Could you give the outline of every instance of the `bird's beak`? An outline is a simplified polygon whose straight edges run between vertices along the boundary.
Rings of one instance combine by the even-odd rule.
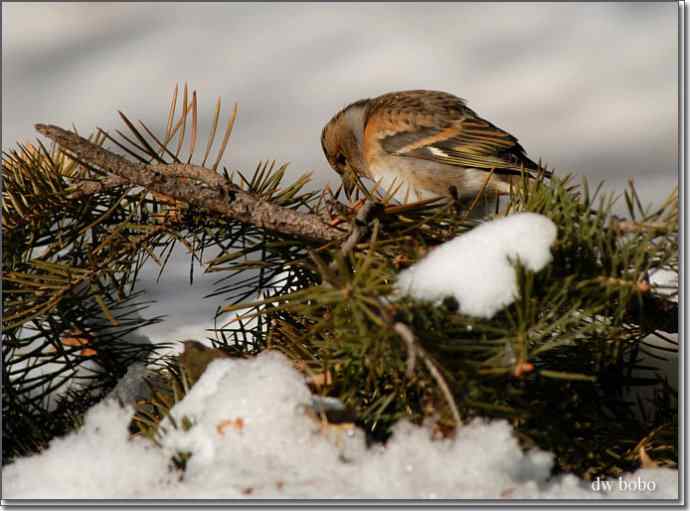
[[[351,200],[352,196],[354,190],[356,185],[354,176],[350,172],[343,174],[342,179],[343,185],[343,189],[348,200]]]

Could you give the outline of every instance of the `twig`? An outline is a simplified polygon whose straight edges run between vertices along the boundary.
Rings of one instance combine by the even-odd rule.
[[[663,222],[637,222],[630,220],[619,220],[612,217],[610,224],[612,229],[619,233],[624,234],[642,232],[649,232],[663,234],[670,231],[670,228],[668,224]]]
[[[424,349],[420,345],[414,334],[408,326],[400,322],[396,322],[393,327],[394,331],[406,342],[408,352],[406,376],[411,377],[414,371],[416,358],[418,356],[423,360],[428,371],[435,380],[446,400],[458,428],[463,424],[453,396],[443,376]]]
[[[417,353],[422,356],[422,357],[428,370],[441,390],[451,410],[451,412],[456,423],[456,427],[460,427],[463,424],[452,394],[445,380],[438,369],[425,352]]]
[[[328,198],[324,198],[324,202],[328,209],[335,212],[335,213],[343,215],[343,216],[347,214],[349,208],[344,204],[333,197]]]
[[[604,276],[595,277],[594,281],[603,286],[614,287],[628,287],[633,289],[642,294],[648,293],[651,289],[651,286],[648,281],[644,280],[636,281],[627,280],[623,278],[619,278]]]
[[[408,352],[406,367],[406,377],[411,378],[415,370],[417,350],[415,345],[416,341],[414,335],[408,326],[400,322],[396,322],[393,327],[394,331],[404,340],[407,346],[407,354]]]
[[[371,199],[367,199],[354,218],[350,234],[341,247],[340,253],[343,257],[350,253],[361,239],[366,233],[368,229],[367,221],[370,214],[377,203]]]
[[[299,212],[261,200],[230,183],[210,169],[193,165],[148,165],[132,162],[93,143],[76,134],[55,126],[38,124],[34,127],[40,133],[54,141],[66,150],[92,165],[99,167],[131,183],[176,199],[195,207],[202,208],[241,222],[310,241],[322,243],[342,239],[347,232],[324,223],[317,215]],[[203,183],[207,186],[199,186],[199,182]]]
[[[479,191],[474,198],[469,208],[464,215],[462,219],[463,222],[467,220],[474,209],[477,205],[480,199],[483,195],[490,181],[493,176],[496,169],[492,168],[483,183]]]

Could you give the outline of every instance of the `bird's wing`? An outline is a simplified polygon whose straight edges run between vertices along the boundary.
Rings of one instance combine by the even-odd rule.
[[[395,93],[382,96],[372,101],[367,113],[367,124],[365,128],[375,130],[381,148],[391,154],[435,161],[452,166],[491,170],[498,174],[519,174],[521,170],[534,171],[540,167],[530,160],[516,138],[480,117],[465,105],[463,100],[447,93],[424,91],[411,91],[403,94]]]

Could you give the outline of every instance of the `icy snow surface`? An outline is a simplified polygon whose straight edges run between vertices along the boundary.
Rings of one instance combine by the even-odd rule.
[[[536,450],[522,453],[507,421],[473,422],[461,428],[455,440],[432,440],[429,427],[402,422],[397,425],[392,439],[384,446],[366,447],[363,433],[358,429],[324,431],[318,422],[303,411],[311,397],[302,377],[282,354],[268,351],[250,360],[215,360],[185,398],[172,409],[178,426],[186,416],[193,425],[186,431],[168,425],[160,448],[141,438],[128,439],[127,427],[132,413],[109,400],[91,409],[81,430],[53,441],[48,449],[38,455],[22,458],[3,468],[3,498],[341,498],[575,498],[676,498],[678,489],[677,471],[667,469],[647,469],[609,481],[611,489],[594,491],[590,483],[571,476],[548,478],[553,459],[549,453]],[[179,452],[191,452],[184,475],[170,466],[171,457]]]
[[[550,245],[556,240],[557,228],[551,220],[541,215],[532,213],[519,213],[485,223],[432,250],[426,257],[400,274],[398,280],[398,289],[419,299],[438,300],[450,295],[456,298],[463,313],[488,319],[498,311],[513,302],[517,291],[515,270],[509,261],[518,259],[530,270],[539,271],[551,261]]]

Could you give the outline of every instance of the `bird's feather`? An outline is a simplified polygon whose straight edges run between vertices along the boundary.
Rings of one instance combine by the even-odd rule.
[[[378,135],[378,140],[383,150],[393,155],[428,160],[462,168],[472,168],[489,171],[493,169],[496,174],[518,175],[524,171],[532,172],[540,170],[538,165],[527,157],[523,148],[513,136],[482,118],[465,105],[464,100],[443,92],[411,91],[403,94],[395,93],[385,95],[370,101],[367,110],[365,131],[371,130]]]

